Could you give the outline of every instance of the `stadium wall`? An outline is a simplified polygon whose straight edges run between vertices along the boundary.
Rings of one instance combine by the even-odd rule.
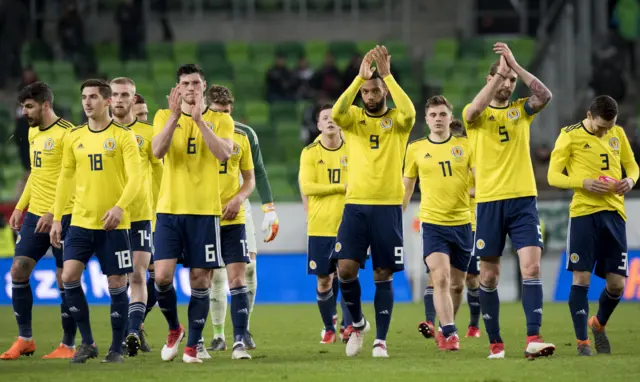
[[[259,227],[263,217],[258,204],[253,207],[254,220],[258,228],[257,238],[259,251],[258,260],[258,284],[257,303],[315,303],[315,278],[306,275],[306,225],[303,207],[298,203],[285,203],[277,205],[280,222],[280,233],[272,243],[263,243]],[[544,293],[546,301],[567,301],[571,283],[571,273],[564,270],[566,260],[565,245],[568,210],[568,200],[539,201],[538,208],[546,227],[546,250],[543,256],[542,268],[544,283]],[[417,215],[418,203],[411,203],[404,218],[406,271],[394,275],[394,294],[397,302],[421,301],[426,278],[425,268],[422,263],[420,238],[415,229],[413,218]],[[629,200],[626,205],[629,218],[627,225],[629,277],[623,298],[628,301],[640,301],[640,200]],[[55,281],[55,262],[49,255],[38,264],[31,279],[35,304],[59,304],[59,296]],[[519,294],[518,269],[517,258],[508,244],[502,261],[503,267],[499,288],[502,301],[516,300]],[[89,302],[95,304],[103,304],[109,301],[106,277],[101,274],[98,262],[92,259],[84,273],[82,282]],[[0,259],[0,305],[10,305],[11,287],[10,269],[12,259]],[[190,295],[187,270],[179,267],[175,281],[179,302],[187,302]],[[374,292],[372,271],[369,265],[361,274],[364,301],[373,301]],[[603,281],[594,277],[589,296],[591,300],[597,300],[603,285]]]

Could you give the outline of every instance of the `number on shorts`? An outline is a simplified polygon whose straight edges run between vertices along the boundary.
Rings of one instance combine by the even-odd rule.
[[[537,225],[538,237],[539,242],[543,243],[543,235],[541,225]]]
[[[243,253],[243,257],[249,257],[248,252],[248,245],[247,240],[240,240],[240,242],[242,246]]]
[[[628,269],[628,254],[626,253],[622,253],[621,255],[622,259],[621,264],[618,268],[620,270],[627,271]]]
[[[216,253],[215,246],[212,244],[208,244],[210,245],[205,245],[205,261],[208,262],[216,262]]]
[[[403,247],[396,247],[394,248],[395,256],[395,264],[404,264],[404,260]]]
[[[120,269],[132,267],[131,256],[131,254],[129,250],[125,250],[125,251],[114,252],[118,260],[118,265]]]
[[[141,244],[140,244],[143,248],[145,245],[145,240],[150,244],[148,244],[150,247],[151,243],[151,235],[148,231],[144,230],[138,230],[138,232],[140,236]]]

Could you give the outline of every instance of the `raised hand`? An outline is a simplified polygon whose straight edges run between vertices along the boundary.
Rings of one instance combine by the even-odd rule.
[[[494,44],[493,50],[496,54],[500,54],[501,56],[505,58],[507,65],[512,69],[516,68],[518,64],[512,52],[506,43],[498,42]]]
[[[506,77],[509,73],[511,70],[504,56],[500,56],[500,62],[499,64],[497,73],[501,75],[502,77]]]
[[[196,93],[194,99],[194,103],[191,108],[191,115],[194,120],[194,121],[198,121],[202,119],[203,107],[203,98],[201,93],[197,92]]]
[[[369,80],[373,74],[375,68],[372,68],[373,58],[373,50],[370,50],[364,57],[361,64],[359,74],[360,77],[365,80]]]
[[[167,97],[169,106],[170,111],[171,109],[171,114],[172,114],[177,117],[181,115],[181,96],[178,87],[176,86],[171,89],[170,93]]]
[[[391,74],[390,67],[390,56],[385,46],[376,46],[372,51],[373,58],[377,65],[377,69],[381,77],[384,78]]]

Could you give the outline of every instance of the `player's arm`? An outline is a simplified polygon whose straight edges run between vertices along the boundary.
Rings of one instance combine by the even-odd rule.
[[[201,96],[196,96],[196,105],[192,113],[192,117],[199,129],[208,148],[221,163],[229,159],[232,153],[234,145],[233,142],[233,134],[234,128],[233,121],[228,114],[220,114],[226,117],[225,118],[221,118],[219,124],[216,128],[217,134],[207,126],[202,118],[201,101],[202,103]]]
[[[390,93],[398,111],[397,121],[404,130],[411,130],[415,124],[416,114],[415,106],[407,94],[403,90],[397,82],[391,73],[390,66],[390,56],[385,46],[381,47],[376,47],[372,52],[373,57],[376,62],[379,73],[387,87]]]
[[[472,175],[471,179],[471,183],[469,189],[469,193],[471,198],[475,198],[475,167],[470,169],[471,175]]]
[[[251,130],[248,135],[249,143],[253,161],[256,187],[263,205],[271,204],[274,202],[271,189],[263,159],[257,135]]]
[[[116,206],[125,211],[137,195],[139,191],[140,187],[139,181],[142,175],[141,162],[135,136],[132,131],[125,131],[123,134],[122,156],[123,156],[127,181],[124,188],[121,196],[116,204]]]
[[[70,199],[74,191],[74,178],[76,170],[76,162],[71,143],[71,137],[67,136],[64,141],[63,152],[62,165],[56,188],[56,192],[54,204],[53,223],[50,233],[50,240],[52,245],[56,248],[61,248],[61,233],[62,231],[61,222],[64,210]]]
[[[164,110],[159,110],[154,117],[154,136],[152,140],[152,150],[153,154],[156,158],[161,159],[166,155],[169,150],[173,136],[182,112],[181,109],[181,100],[179,91],[177,87],[171,89],[171,91],[168,97],[170,112],[168,118]]]
[[[255,187],[255,181],[254,169],[240,170],[243,181],[243,183],[238,192],[222,209],[222,220],[232,220],[236,218],[242,204],[252,193]]]
[[[416,177],[405,177],[407,176],[403,177],[403,181],[405,189],[405,192],[403,200],[403,212],[407,210],[406,209],[409,203],[414,192],[415,186],[417,179]]]
[[[364,57],[362,61],[359,73],[351,84],[338,99],[332,109],[331,116],[335,123],[343,129],[350,129],[353,121],[353,114],[358,108],[352,105],[358,94],[359,90],[366,80],[370,79],[373,74],[372,64],[373,60],[372,52],[370,50]]]
[[[404,161],[404,174],[403,181],[405,189],[405,192],[403,200],[403,211],[405,211],[414,192],[415,186],[417,179],[418,175],[418,168],[417,164],[415,160],[415,144],[409,144],[406,151]]]
[[[335,194],[344,194],[346,191],[346,186],[343,184],[323,184],[318,182],[315,178],[315,172],[314,161],[308,150],[304,149],[301,155],[299,175],[300,187],[302,193],[307,196],[323,196]]]
[[[13,212],[9,220],[9,227],[15,231],[19,231],[21,228],[21,223],[24,211],[28,206],[30,202],[31,194],[31,176],[29,175],[23,191],[19,200],[15,207]]]
[[[631,190],[637,182],[640,172],[637,162],[635,161],[635,157],[632,149],[627,137],[622,128],[618,128],[621,134],[620,136],[621,146],[620,155],[621,163],[626,173],[627,177],[620,182],[617,183],[614,190],[618,194],[623,194]]]
[[[152,183],[151,187],[152,195],[151,194],[153,210],[155,210],[157,203],[160,187],[162,181],[163,171],[163,162],[156,157],[155,156],[152,151],[149,151],[149,161],[151,166],[152,176]]]
[[[484,111],[488,107],[497,91],[506,77],[510,73],[505,59],[501,55],[500,60],[500,64],[496,73],[492,78],[480,91],[465,109],[463,117],[465,123],[468,124],[474,122]]]
[[[525,111],[530,115],[534,115],[540,111],[549,103],[552,98],[552,93],[541,81],[532,74],[518,64],[512,52],[506,44],[498,42],[494,46],[494,51],[505,58],[509,66],[525,84],[530,89],[531,95],[527,100],[524,106]]]

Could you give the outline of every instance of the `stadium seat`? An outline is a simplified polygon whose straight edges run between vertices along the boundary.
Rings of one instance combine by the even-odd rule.
[[[276,52],[278,55],[282,55],[293,61],[297,61],[299,57],[304,56],[305,53],[303,45],[297,41],[290,41],[286,42],[282,42],[278,44],[276,48]]]
[[[131,78],[135,81],[143,81],[149,79],[150,70],[149,69],[149,63],[146,61],[127,61],[124,66],[125,75]]]
[[[453,38],[446,38],[442,39],[439,39],[435,42],[433,52],[432,59],[434,58],[443,61],[449,60],[450,61],[455,61],[458,56],[459,48],[458,41]]]
[[[62,61],[53,61],[52,66],[53,74],[57,81],[75,81],[75,74],[73,66],[70,62]]]
[[[164,60],[153,60],[150,62],[151,66],[152,78],[155,80],[165,78],[170,78],[174,76],[175,70],[175,65],[172,61]]]
[[[483,38],[471,38],[463,42],[460,51],[462,57],[467,58],[479,58],[491,55],[492,53],[488,47],[493,44],[487,44]]]
[[[139,81],[141,82],[136,82],[136,92],[145,95],[150,95],[155,94],[155,89],[154,82],[148,81]]]
[[[305,52],[305,56],[310,63],[318,64],[322,62],[325,57],[328,50],[328,44],[324,41],[309,41],[305,42],[304,48]]]
[[[271,120],[279,123],[285,121],[290,121],[301,122],[297,117],[297,106],[295,102],[290,102],[282,101],[280,102],[275,102],[271,104]]]
[[[262,101],[253,101],[245,103],[245,111],[247,115],[249,125],[258,124],[266,125],[270,124],[270,110],[269,106],[266,102]]]
[[[216,57],[222,60],[225,56],[225,49],[223,44],[218,42],[207,42],[205,43],[199,43],[197,50],[197,55],[199,60],[202,61],[204,57],[209,57],[207,58]]]
[[[374,48],[377,44],[377,42],[375,41],[359,41],[357,42],[356,43],[356,52],[363,56],[370,50]]]
[[[74,81],[66,81],[62,81],[53,83],[51,85],[55,92],[54,104],[60,105],[66,107],[71,107],[75,103],[81,105],[81,100],[80,85]]]
[[[227,42],[225,45],[225,55],[227,62],[228,62],[234,65],[236,64],[240,64],[249,62],[250,56],[250,52],[248,44],[245,42]]]
[[[296,136],[284,136],[277,138],[284,156],[285,163],[290,164],[298,164],[301,152],[304,147],[302,142],[300,140],[299,134]],[[285,171],[285,175],[290,180],[289,171]]]
[[[290,138],[292,137],[298,139],[300,138],[301,126],[301,120],[297,121],[293,120],[286,120],[280,121],[275,122],[276,134],[280,139],[285,137]]]
[[[170,43],[159,42],[161,43],[149,43],[146,45],[147,53],[147,58],[151,61],[161,60],[165,60],[174,61],[174,56],[173,45]]]
[[[111,42],[103,42],[94,44],[94,51],[97,61],[110,60],[115,60],[119,58],[118,49],[118,44]]]
[[[54,79],[53,71],[51,66],[52,66],[50,61],[35,61],[32,63],[32,67],[35,72],[40,80],[48,83],[53,81]]]
[[[356,46],[354,42],[346,41],[334,41],[329,44],[329,51],[338,59],[350,59],[353,55],[357,53]]]
[[[229,80],[233,80],[233,70],[231,66],[225,61],[223,59],[211,56],[204,56],[201,62],[202,69],[204,70],[206,78],[209,78],[209,81]]]
[[[407,48],[406,44],[404,42],[395,40],[389,40],[391,41],[386,41],[382,44],[387,48],[387,50],[392,57],[392,59],[394,62],[398,60],[406,60],[410,59]]]
[[[272,62],[276,51],[275,44],[267,42],[255,42],[250,45],[251,57],[253,63],[259,62],[264,61]]]
[[[177,65],[180,65],[188,63],[197,63],[198,59],[198,44],[191,42],[175,42],[173,46],[174,54]]]
[[[116,77],[124,75],[125,72],[123,64],[118,60],[108,59],[110,60],[102,60],[98,62],[98,67],[99,75],[104,75],[108,77],[106,78],[112,79]]]
[[[423,72],[424,76],[424,83],[432,86],[436,86],[440,84],[448,75],[451,69],[452,62],[448,60],[442,60],[434,58],[429,60],[425,61]]]

